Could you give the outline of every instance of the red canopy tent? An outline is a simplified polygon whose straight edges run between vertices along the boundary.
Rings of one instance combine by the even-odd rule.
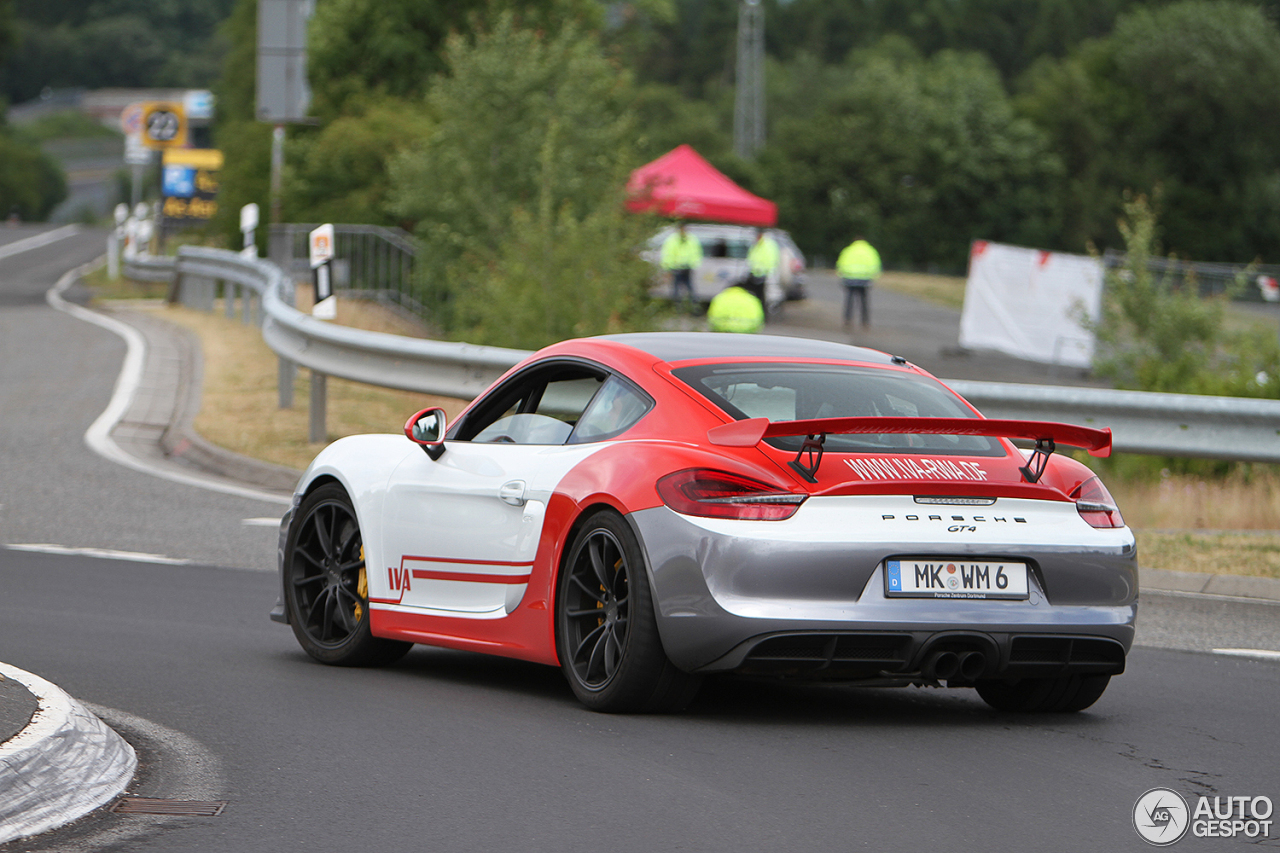
[[[654,211],[662,215],[676,218],[767,227],[774,226],[777,218],[777,204],[747,192],[716,169],[687,144],[682,144],[668,153],[633,172],[627,185],[632,197],[627,206],[634,211]]]

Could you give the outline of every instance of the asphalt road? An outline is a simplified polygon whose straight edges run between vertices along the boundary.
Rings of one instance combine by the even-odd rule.
[[[245,520],[281,515],[279,505],[224,495],[209,494],[126,469],[99,457],[85,445],[84,433],[106,406],[120,371],[126,347],[117,335],[49,308],[44,296],[64,272],[104,254],[106,231],[89,229],[46,246],[0,258],[0,456],[4,461],[4,475],[0,479],[0,542],[133,551],[211,564],[267,570],[274,566],[275,531],[268,527],[246,525]],[[0,247],[37,233],[36,227],[0,228]]]
[[[1168,786],[1185,793],[1280,797],[1274,708],[1280,696],[1280,663],[1212,654],[1223,646],[1280,650],[1280,606],[1164,595],[1143,597],[1137,649],[1097,706],[1080,715],[1023,717],[993,713],[970,691],[821,688],[727,679],[711,681],[689,711],[677,716],[603,717],[577,705],[557,669],[422,647],[386,670],[347,670],[312,664],[285,628],[265,618],[275,596],[273,531],[242,522],[279,511],[276,506],[170,483],[102,461],[84,445],[83,433],[106,404],[124,349],[111,334],[48,309],[42,295],[63,271],[99,253],[103,235],[89,232],[46,249],[0,258],[0,542],[117,549],[194,560],[191,566],[0,550],[0,659],[48,678],[94,709],[139,749],[142,770],[130,794],[228,801],[221,817],[145,818],[98,812],[76,824],[0,851],[229,851],[279,849],[387,851],[811,851],[940,849],[966,851],[1148,849],[1130,826],[1134,801],[1151,787]],[[1178,849],[1219,850],[1246,842],[1187,838]]]
[[[1136,850],[1144,847],[1129,824],[1133,801],[1151,787],[1168,786],[1182,792],[1280,796],[1273,706],[1280,693],[1280,665],[1166,649],[1140,648],[1096,707],[1078,716],[1020,717],[990,712],[971,691],[827,689],[725,680],[711,683],[687,714],[657,717],[596,715],[577,706],[559,672],[550,667],[422,648],[383,671],[328,668],[308,661],[285,628],[264,618],[274,590],[270,575],[202,566],[168,566],[9,552],[3,556],[0,645],[7,660],[56,681],[141,746],[144,770],[133,794],[175,798],[185,783],[170,770],[186,748],[131,725],[120,711],[192,737],[214,758],[207,796],[229,802],[221,817],[174,819],[158,826],[104,812],[13,850],[217,851],[281,849],[388,851],[920,850]],[[1276,605],[1248,605],[1234,611],[1239,622],[1274,623]],[[1191,599],[1161,598],[1168,619],[1197,610]],[[133,828],[149,834],[122,842],[118,834]]]

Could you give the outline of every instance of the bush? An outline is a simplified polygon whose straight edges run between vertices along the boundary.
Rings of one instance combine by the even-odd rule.
[[[603,57],[594,38],[571,27],[552,37],[518,26],[511,15],[502,15],[487,35],[451,38],[445,58],[450,74],[433,80],[425,100],[436,125],[427,138],[392,160],[390,208],[395,215],[415,223],[423,248],[418,269],[426,271],[418,299],[438,312],[434,319],[454,336],[485,343],[537,347],[564,337],[620,330],[644,321],[642,292],[651,270],[635,254],[653,229],[649,220],[624,213],[622,189],[635,159],[631,80]]]
[[[54,160],[34,145],[19,141],[5,131],[0,131],[0,218],[15,214],[24,221],[44,221],[57,205],[67,197],[66,179],[62,170]]]
[[[1225,309],[1232,291],[1209,299],[1201,296],[1193,274],[1179,280],[1168,274],[1156,275],[1148,263],[1157,250],[1157,217],[1145,195],[1128,196],[1123,205],[1125,216],[1118,225],[1127,249],[1124,265],[1107,276],[1102,318],[1094,328],[1099,346],[1094,368],[1099,375],[1112,379],[1118,387],[1150,391],[1280,398],[1280,346],[1273,332],[1252,328],[1230,332],[1225,325]],[[1236,288],[1245,285],[1242,277]]]

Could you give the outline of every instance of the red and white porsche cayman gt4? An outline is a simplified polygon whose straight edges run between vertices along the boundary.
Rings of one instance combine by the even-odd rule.
[[[704,674],[729,672],[869,684],[970,687],[997,709],[1074,711],[1092,704],[1123,666],[1134,635],[1138,589],[1135,541],[1105,487],[1085,465],[1053,451],[1057,444],[1108,454],[1110,431],[1053,423],[988,419],[919,367],[879,352],[821,341],[749,335],[653,333],[570,340],[541,350],[503,376],[450,425],[438,408],[411,416],[403,434],[344,437],[321,452],[303,475],[281,529],[279,560],[283,596],[271,617],[290,624],[304,650],[322,662],[348,665],[390,662],[418,643],[508,656],[559,666],[582,703],[602,711],[671,710],[687,704]]]

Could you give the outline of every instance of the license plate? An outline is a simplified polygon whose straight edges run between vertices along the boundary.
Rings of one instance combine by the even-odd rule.
[[[886,562],[885,579],[885,597],[953,599],[1008,599],[1019,600],[1028,598],[1027,565],[1020,562],[963,562],[956,560],[891,560]]]

